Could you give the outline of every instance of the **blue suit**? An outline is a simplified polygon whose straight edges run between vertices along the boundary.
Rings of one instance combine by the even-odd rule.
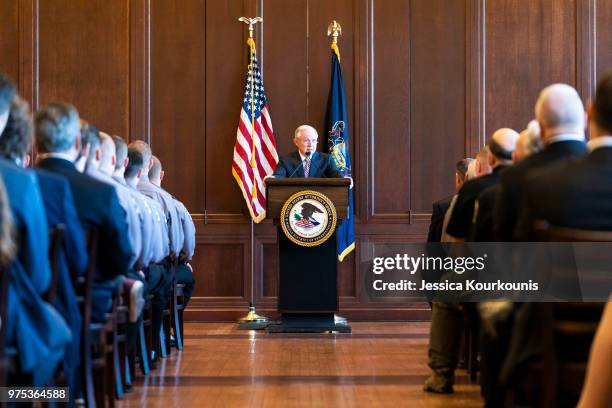
[[[313,152],[311,159],[309,177],[314,178],[326,178],[343,177],[342,173],[338,169],[331,155],[319,152]],[[301,157],[298,151],[295,151],[285,156],[281,157],[273,174],[276,178],[285,178],[289,177],[296,178],[304,178],[304,168]]]
[[[129,270],[132,253],[127,234],[126,214],[120,205],[114,187],[83,174],[76,169],[73,163],[65,159],[48,157],[41,160],[37,163],[37,167],[65,177],[69,182],[79,218],[84,229],[88,230],[95,226],[98,230],[98,252],[96,270],[96,281],[93,292],[92,319],[98,322],[103,322],[111,301],[112,293],[118,289],[118,283],[114,280],[119,276],[125,276]]]
[[[72,341],[63,361],[64,371],[67,375],[68,384],[71,389],[75,389],[75,376],[79,361],[79,351],[81,323],[81,317],[74,289],[73,283],[78,276],[82,276],[86,272],[88,255],[85,243],[85,236],[76,211],[70,186],[66,179],[43,170],[37,169],[36,173],[38,177],[49,227],[53,227],[63,223],[65,227],[62,246],[59,256],[59,269],[56,301],[54,306],[67,322],[73,334]]]
[[[22,372],[32,373],[34,385],[43,385],[53,374],[57,365],[64,356],[65,350],[71,339],[71,333],[64,320],[54,308],[42,300],[42,295],[47,291],[50,281],[50,271],[48,259],[48,227],[38,183],[34,173],[20,168],[8,161],[0,159],[0,170],[10,202],[14,223],[18,238],[18,255],[11,267],[8,296],[8,306],[6,324],[8,347],[16,347]]]

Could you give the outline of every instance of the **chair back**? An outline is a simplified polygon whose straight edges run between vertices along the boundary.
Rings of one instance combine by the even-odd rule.
[[[59,263],[60,255],[63,243],[63,239],[65,230],[65,224],[58,224],[53,227],[49,228],[49,240],[50,244],[49,249],[49,258],[51,270],[51,279],[49,288],[45,296],[45,300],[52,305],[54,304],[57,296],[57,287],[59,275]]]
[[[6,330],[5,330],[7,318],[7,300],[9,281],[10,272],[11,272],[10,266],[0,266],[0,324],[0,359],[4,358],[5,352],[5,342]]]
[[[553,242],[612,242],[612,231],[601,231],[578,229],[553,225],[546,221],[542,220],[537,220],[534,224],[534,228],[540,241]]]
[[[541,406],[549,407],[564,406],[573,406],[577,404],[584,381],[590,348],[602,314],[605,303],[583,302],[538,303],[538,316],[542,324],[542,348],[543,352],[541,384]],[[612,242],[612,232],[587,230],[556,226],[539,219],[534,226],[540,241],[555,242]]]

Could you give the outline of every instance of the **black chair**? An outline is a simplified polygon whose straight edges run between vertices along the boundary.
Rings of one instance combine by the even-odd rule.
[[[185,302],[186,300],[184,294],[185,285],[178,283],[175,286],[174,303],[175,313],[172,314],[175,316],[175,324],[173,325],[175,329],[175,336],[177,340],[177,348],[181,351],[184,345],[184,311],[186,306]]]
[[[6,333],[5,324],[7,317],[7,300],[9,280],[10,271],[10,267],[0,267],[0,346],[0,387],[5,387],[7,384],[7,378],[9,369],[14,363],[7,355],[5,347],[6,343],[5,340]]]
[[[61,250],[63,243],[63,238],[65,230],[65,224],[57,224],[56,226],[49,228],[49,258],[51,270],[51,279],[49,288],[44,298],[50,304],[54,306],[57,295],[57,285],[59,274],[59,261]]]
[[[91,323],[93,291],[93,284],[95,275],[98,240],[98,233],[95,227],[87,233],[87,244],[89,257],[86,274],[76,282],[75,286],[77,294],[77,299],[80,306],[82,319],[81,342],[81,360],[80,369],[84,404],[89,407],[104,406],[105,398],[105,378],[104,371],[106,363],[105,356],[105,343],[104,332]]]
[[[575,406],[579,399],[585,377],[590,348],[606,303],[559,302],[561,303],[542,303],[537,305],[537,311],[542,327],[542,359],[530,365],[530,377],[539,380],[539,387],[534,387],[534,395],[529,396],[530,402],[545,407]],[[555,226],[543,221],[536,221],[535,228],[538,238],[543,241],[554,242],[612,242],[612,232],[584,230]]]

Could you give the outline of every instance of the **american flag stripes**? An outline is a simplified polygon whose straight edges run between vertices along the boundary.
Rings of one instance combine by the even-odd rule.
[[[278,157],[271,119],[268,110],[264,87],[256,57],[254,40],[249,37],[249,62],[247,74],[246,87],[238,126],[233,158],[232,172],[241,190],[254,222],[258,223],[265,218],[265,211],[266,205],[264,177],[272,174],[278,162]]]

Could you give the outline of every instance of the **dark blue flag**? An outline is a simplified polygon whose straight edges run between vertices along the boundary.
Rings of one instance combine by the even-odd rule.
[[[332,45],[331,76],[331,85],[328,104],[326,130],[328,139],[327,148],[327,152],[331,154],[337,166],[343,175],[352,177],[349,146],[348,119],[346,109],[346,101],[341,69],[338,49]],[[337,230],[338,242],[337,254],[340,262],[355,248],[354,233],[353,196],[353,188],[349,192],[349,207],[348,216]]]

